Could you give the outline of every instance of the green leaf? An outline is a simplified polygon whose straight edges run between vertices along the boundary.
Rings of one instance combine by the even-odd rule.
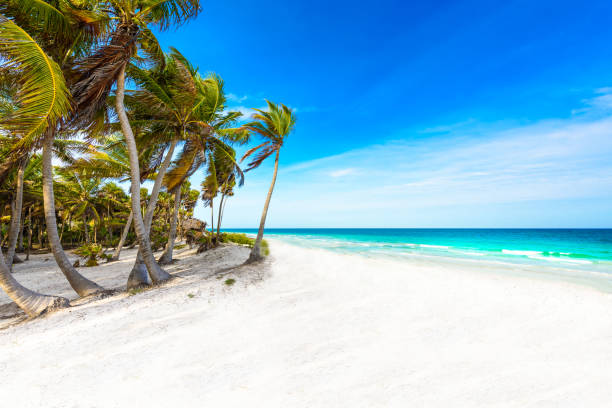
[[[2,125],[12,132],[23,135],[15,148],[30,146],[49,126],[53,124],[70,110],[70,98],[63,74],[56,62],[52,60],[32,38],[28,33],[4,16],[0,14],[0,55],[6,58],[11,69],[21,72],[16,99],[17,109],[7,118],[3,121]]]

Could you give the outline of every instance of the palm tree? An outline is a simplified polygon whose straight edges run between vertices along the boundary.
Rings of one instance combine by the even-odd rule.
[[[223,213],[225,206],[227,202],[226,198],[234,195],[234,188],[236,184],[236,180],[239,176],[240,169],[235,161],[235,150],[233,148],[228,152],[230,156],[224,155],[218,157],[216,164],[216,171],[218,182],[218,190],[221,195],[219,202],[217,216],[217,240],[220,240],[220,231]]]
[[[208,206],[211,208],[211,233],[214,232],[214,199],[217,195],[219,186],[218,181],[215,162],[213,154],[209,152],[208,157],[207,175],[202,184],[202,197],[205,207]]]
[[[154,127],[161,128],[172,134],[175,141],[186,141],[182,152],[165,182],[168,191],[172,191],[179,198],[181,185],[199,166],[193,166],[198,150],[202,156],[210,146],[224,144],[215,133],[224,133],[226,139],[240,140],[239,132],[228,128],[241,114],[237,112],[224,112],[225,97],[221,78],[213,74],[205,79],[201,78],[197,71],[180,52],[173,48],[167,57],[163,70],[146,70],[130,67],[130,76],[141,86],[141,90],[129,93],[126,99],[130,111],[137,119],[131,123],[153,123]],[[168,236],[168,243],[159,263],[168,263],[172,261],[173,242],[176,232],[176,221],[179,209],[177,203]],[[154,207],[148,207],[144,225],[149,229]],[[151,197],[156,201],[158,192],[154,189]]]
[[[0,14],[0,55],[9,61],[13,70],[27,74],[20,76],[19,89],[16,94],[16,109],[3,119],[2,127],[16,134],[23,135],[24,139],[32,139],[42,134],[49,125],[53,125],[59,118],[67,113],[69,108],[69,94],[60,68],[40,47],[28,33],[16,24]],[[9,269],[4,261],[4,257],[0,248],[0,286],[16,304],[31,316],[36,316],[51,308],[69,306],[68,300],[62,298],[40,294],[29,290],[18,283],[12,276]],[[10,168],[10,160],[4,160],[5,168]]]
[[[82,218],[85,239],[87,244],[91,242],[91,238],[88,229],[88,218],[92,219],[94,223],[94,230],[100,224],[101,217],[97,209],[98,199],[102,188],[101,179],[85,172],[79,172],[72,169],[65,169],[59,168],[57,172],[60,176],[58,187],[58,196],[61,200],[62,206],[68,210],[72,216],[78,217]],[[98,234],[94,232],[94,237]],[[94,238],[94,242],[98,240]]]
[[[13,156],[18,156],[39,147],[42,139],[43,157],[42,164],[43,198],[48,241],[56,261],[72,287],[81,297],[101,292],[103,288],[79,274],[69,261],[62,247],[57,227],[56,213],[53,186],[53,173],[52,160],[54,140],[63,119],[67,118],[70,104],[65,78],[71,78],[65,74],[73,64],[74,60],[84,55],[105,31],[109,20],[97,11],[98,4],[94,2],[81,2],[77,5],[72,2],[61,2],[57,3],[46,0],[9,0],[2,4],[1,9],[26,27],[33,55],[42,54],[46,55],[40,63],[43,70],[52,71],[44,86],[44,95],[51,107],[46,111],[54,113],[51,119],[38,115],[35,119],[32,131],[25,133],[13,147]],[[22,77],[33,83],[38,81],[38,71],[29,71]],[[16,48],[18,52],[27,55],[27,47],[20,43]],[[29,123],[27,119],[17,116],[19,123]],[[23,85],[23,89],[30,90],[31,85]],[[62,109],[53,107],[59,103],[63,105]]]
[[[7,267],[11,271],[16,256],[15,251],[21,223],[21,219],[23,200],[24,179],[24,175],[28,159],[27,154],[18,164],[16,176],[16,187],[14,196],[11,202],[11,222],[9,230],[9,236],[8,247],[6,258]]]
[[[164,251],[158,261],[161,264],[167,264],[171,263],[173,259],[173,255],[174,243],[176,238],[176,234],[178,222],[178,215],[181,203],[181,185],[179,185],[174,188],[173,196],[174,195],[173,205],[174,203],[173,211],[170,223],[170,229],[168,235],[168,239]]]
[[[296,119],[291,109],[282,104],[280,106],[269,101],[266,101],[268,105],[268,111],[264,111],[256,109],[257,113],[252,116],[256,120],[243,126],[250,132],[256,133],[265,140],[262,144],[248,150],[242,158],[242,160],[255,154],[246,171],[249,171],[257,167],[267,158],[275,154],[274,172],[261,217],[260,224],[256,240],[247,261],[248,263],[261,260],[263,257],[261,253],[261,242],[263,238],[265,223],[269,205],[277,177],[280,150],[285,140],[293,130],[295,125]]]
[[[37,316],[49,310],[66,307],[69,307],[69,301],[62,297],[53,296],[41,294],[30,290],[21,285],[12,275],[4,261],[4,257],[0,247],[0,286],[11,299],[23,310],[31,317]]]
[[[114,21],[114,29],[110,36],[109,42],[92,55],[81,62],[77,71],[77,79],[72,90],[77,105],[85,118],[90,117],[106,102],[106,98],[113,84],[116,83],[115,107],[125,138],[130,161],[131,190],[133,221],[139,243],[139,248],[149,273],[155,282],[161,282],[170,279],[170,275],[159,266],[153,256],[150,240],[142,215],[139,211],[140,201],[140,174],[136,141],[124,105],[126,69],[131,59],[135,57],[138,48],[146,54],[162,59],[161,48],[147,25],[155,25],[162,30],[181,23],[196,15],[200,11],[199,0],[100,0]]]

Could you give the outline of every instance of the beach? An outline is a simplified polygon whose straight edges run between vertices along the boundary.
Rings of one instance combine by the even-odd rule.
[[[272,239],[272,255],[261,265],[231,269],[249,255],[246,248],[228,245],[197,256],[186,250],[168,270],[183,277],[169,284],[131,296],[125,293],[75,306],[29,322],[19,323],[0,331],[0,387],[6,406],[35,407],[207,406],[376,407],[403,406],[452,407],[604,407],[612,400],[612,370],[612,295],[589,286],[553,279],[471,268],[424,265],[302,248]],[[16,278],[25,280],[27,274],[59,275],[59,271],[25,270],[23,264],[17,266]],[[123,262],[90,269],[124,267],[126,273],[135,254],[128,250]],[[224,284],[229,276],[237,281],[231,286]],[[48,284],[48,279],[39,283],[41,291]]]

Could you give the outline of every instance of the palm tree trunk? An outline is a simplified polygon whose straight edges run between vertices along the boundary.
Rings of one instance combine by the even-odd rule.
[[[15,250],[19,233],[19,229],[21,222],[21,218],[23,199],[24,173],[27,164],[27,160],[22,160],[18,167],[17,174],[15,197],[11,206],[12,213],[11,214],[11,222],[9,232],[9,237],[6,262],[9,271],[12,271],[12,267],[15,255]]]
[[[219,212],[221,212],[218,224],[218,226],[220,226],[222,222],[225,208],[226,205],[228,200],[229,200],[229,196],[225,196],[223,201],[223,205]]]
[[[121,70],[117,79],[116,100],[116,110],[126,142],[130,163],[131,187],[131,196],[134,226],[139,243],[139,252],[141,252],[148,271],[154,282],[162,282],[170,279],[172,277],[158,265],[154,258],[150,242],[149,234],[145,227],[144,221],[140,212],[140,175],[137,146],[135,140],[124,106],[125,78],[125,65]]]
[[[86,244],[90,244],[90,239],[87,222],[85,215],[83,215],[82,219],[84,231],[85,238]]]
[[[220,233],[221,215],[223,203],[225,196],[225,194],[222,194],[218,210],[218,214],[217,231],[217,240],[219,240]]]
[[[32,235],[33,231],[32,226],[32,206],[30,206],[28,210],[28,232],[27,230],[28,236],[27,251],[26,256],[26,260],[29,260],[32,244]]]
[[[72,228],[72,213],[70,213],[68,217],[68,221],[67,222],[68,226],[68,230],[70,233],[70,247],[73,247],[73,236],[71,226]]]
[[[0,247],[0,286],[9,297],[12,300],[31,317],[35,317],[45,312],[50,310],[69,306],[69,302],[66,298],[40,294],[30,290],[23,286],[13,277],[4,261],[4,257]]]
[[[167,264],[172,262],[173,258],[173,253],[174,243],[176,238],[176,234],[178,219],[178,215],[180,206],[181,198],[181,187],[179,184],[175,189],[174,211],[171,220],[170,225],[170,229],[167,243],[164,252],[158,261],[162,264]]]
[[[24,248],[23,243],[24,238],[23,234],[24,230],[24,218],[23,211],[21,215],[21,220],[18,237],[17,244],[16,252],[22,253],[24,252]]]
[[[126,223],[123,230],[120,240],[111,260],[115,261],[119,260],[120,254],[132,224],[133,215],[133,211],[131,210],[130,209],[130,213]]]
[[[177,142],[178,141],[172,141],[171,145],[162,162],[158,171],[146,208],[144,219],[145,228],[148,234],[150,234],[151,227],[154,213],[164,177],[168,167],[169,167]],[[150,284],[147,277],[147,268],[144,263],[142,254],[139,248],[134,266],[128,278],[128,289]],[[151,280],[155,281],[153,277],[151,275]]]
[[[58,265],[73,289],[82,297],[94,294],[103,291],[104,289],[92,281],[89,280],[77,272],[70,262],[62,248],[57,229],[55,205],[54,201],[52,163],[52,152],[55,128],[51,126],[45,135],[43,145],[43,157],[42,161],[43,173],[43,195],[45,218],[49,243],[55,259]]]
[[[214,233],[214,198],[211,198],[210,206],[211,208],[211,238]]]
[[[60,230],[59,237],[61,243],[62,241],[65,228],[65,222],[63,218],[64,217],[60,217],[61,219]]]
[[[112,226],[111,214],[109,205],[107,205],[107,221],[106,225],[107,227],[107,231],[109,243],[110,245],[107,246],[112,246],[113,237]]]
[[[179,208],[178,224],[177,228],[179,239],[183,239],[184,237],[183,221],[183,217],[180,211],[180,206]]]
[[[261,242],[263,238],[265,223],[270,202],[277,176],[279,158],[279,154],[280,150],[277,150],[275,160],[274,170],[273,177],[266,200],[261,217],[260,224],[257,236],[249,257],[247,263],[255,262],[263,259],[261,252]]]

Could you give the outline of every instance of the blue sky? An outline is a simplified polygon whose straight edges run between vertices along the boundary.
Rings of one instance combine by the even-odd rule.
[[[606,1],[575,2],[571,1],[380,1],[368,3],[337,1],[210,1],[203,1],[203,14],[180,29],[159,34],[163,47],[175,46],[204,72],[215,71],[225,80],[231,108],[244,111],[265,106],[264,98],[289,105],[297,110],[298,124],[282,152],[279,177],[266,226],[277,227],[612,227],[612,24],[612,3]],[[271,162],[248,174],[246,184],[226,206],[225,227],[256,227],[271,175]],[[205,219],[210,212],[199,204],[196,214]],[[191,181],[198,184],[202,177],[198,174]]]

